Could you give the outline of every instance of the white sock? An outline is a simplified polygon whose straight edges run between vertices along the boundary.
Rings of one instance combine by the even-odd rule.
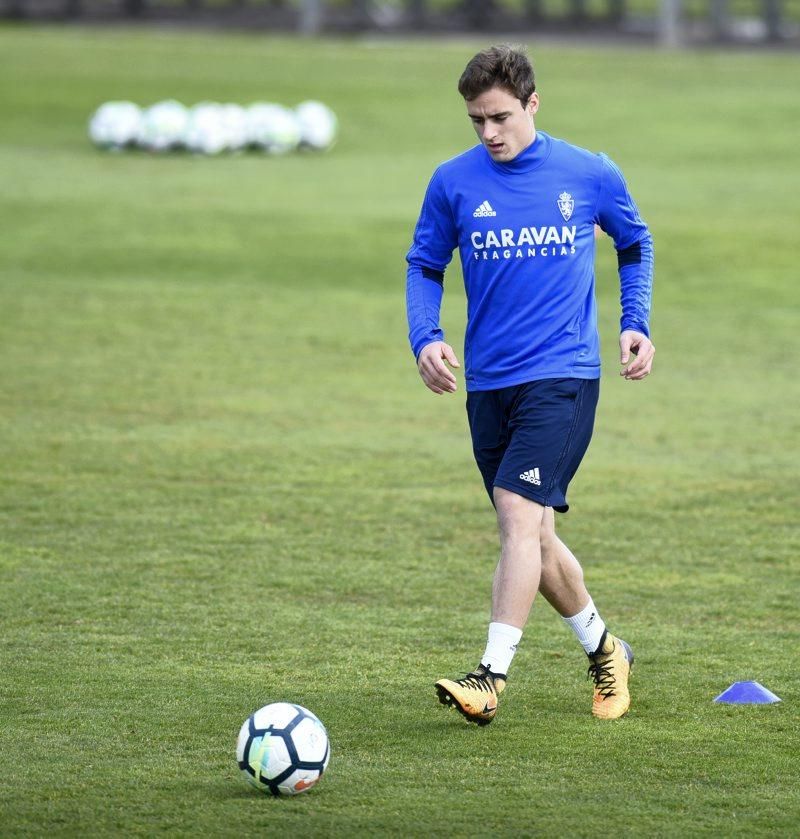
[[[496,674],[506,675],[522,635],[522,630],[507,624],[492,621],[489,625],[486,649],[480,663]]]
[[[577,614],[572,617],[564,617],[563,620],[571,627],[587,654],[592,654],[597,650],[606,627],[595,606],[591,597],[588,604]]]

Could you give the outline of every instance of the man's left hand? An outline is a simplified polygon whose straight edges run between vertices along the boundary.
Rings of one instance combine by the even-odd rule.
[[[621,332],[620,339],[620,363],[625,366],[619,374],[628,380],[642,380],[651,372],[655,351],[655,347],[648,337],[641,333],[631,330]]]

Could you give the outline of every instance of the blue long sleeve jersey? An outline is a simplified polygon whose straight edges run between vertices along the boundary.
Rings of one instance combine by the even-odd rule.
[[[509,163],[498,163],[481,144],[439,166],[429,183],[407,261],[407,308],[410,344],[416,358],[425,345],[445,338],[439,322],[445,270],[458,246],[467,296],[467,322],[464,352],[466,388],[470,391],[490,390],[545,378],[597,378],[601,374],[594,284],[595,222],[612,237],[618,254],[622,309],[621,330],[632,329],[648,335],[653,271],[652,238],[629,193],[620,170],[606,155],[592,153],[538,131],[534,142]]]

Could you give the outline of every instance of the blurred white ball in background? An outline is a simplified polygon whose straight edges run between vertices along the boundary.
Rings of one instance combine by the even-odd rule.
[[[268,141],[272,115],[275,109],[281,107],[273,103],[260,102],[250,105],[246,110],[246,125],[248,144],[254,147],[264,148]]]
[[[244,108],[236,104],[227,103],[221,106],[221,119],[227,138],[227,145],[230,150],[239,150],[245,147],[249,143],[247,112]]]
[[[290,110],[279,105],[271,103],[256,103],[247,109],[248,135],[250,144],[272,154],[284,154],[296,149],[300,141],[300,128],[294,113]]]
[[[185,106],[174,100],[166,100],[157,103],[146,109],[143,115],[143,119],[140,143],[143,147],[151,151],[160,152],[182,147],[189,119],[189,112]]]
[[[301,131],[301,145],[315,150],[325,150],[332,146],[336,138],[338,123],[335,113],[326,105],[318,101],[308,100],[297,105],[295,112]]]
[[[142,110],[132,102],[124,101],[110,101],[100,106],[91,117],[89,123],[89,136],[93,143],[101,147],[111,149],[120,149],[138,142],[142,126]]]
[[[183,143],[188,150],[198,154],[214,155],[226,150],[228,146],[228,136],[224,124],[222,107],[216,103],[202,102],[189,109],[188,118],[183,139]]]

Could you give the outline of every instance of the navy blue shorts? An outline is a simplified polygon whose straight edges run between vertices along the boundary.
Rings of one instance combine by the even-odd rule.
[[[492,503],[494,486],[506,489],[561,512],[568,511],[566,496],[568,485],[578,468],[591,440],[599,391],[599,379],[560,378],[539,380],[495,390],[467,393],[467,410],[475,457]]]

